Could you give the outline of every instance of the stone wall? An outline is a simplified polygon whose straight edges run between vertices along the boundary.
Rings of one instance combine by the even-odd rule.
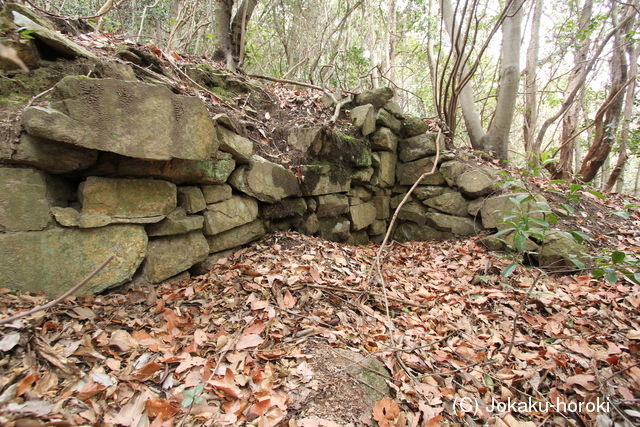
[[[84,289],[85,293],[102,291],[138,278],[155,284],[193,268],[201,272],[209,257],[258,239],[271,230],[294,230],[353,245],[382,241],[394,208],[419,175],[432,168],[436,152],[436,134],[427,132],[426,124],[418,118],[405,118],[388,88],[358,95],[350,107],[350,119],[359,129],[359,136],[347,136],[324,127],[299,126],[288,130],[289,149],[306,153],[309,163],[289,169],[254,154],[254,142],[238,134],[241,126],[224,114],[212,118],[198,98],[176,95],[163,86],[130,81],[67,76],[54,87],[53,101],[49,105],[24,108],[21,118],[22,132],[16,141],[5,141],[0,160],[0,280],[4,286],[25,291],[43,291],[55,295],[79,281],[112,253],[116,258]],[[420,185],[411,200],[400,212],[395,239],[444,239],[477,233],[482,226],[475,218],[479,199],[493,190],[492,170],[467,171],[441,143],[439,170]]]

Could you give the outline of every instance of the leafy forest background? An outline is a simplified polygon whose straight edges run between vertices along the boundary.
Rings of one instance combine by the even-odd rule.
[[[97,29],[117,34],[136,42],[152,43],[164,50],[201,55],[223,61],[228,69],[308,83],[335,91],[354,92],[381,86],[393,86],[404,110],[434,120],[457,146],[471,146],[518,167],[545,166],[554,178],[576,181],[593,181],[604,190],[638,194],[640,183],[640,100],[637,81],[640,6],[638,1],[594,0],[461,0],[455,3],[450,0],[239,0],[178,1],[174,0],[88,0],[34,1],[27,2],[50,14],[66,17],[93,17]]]

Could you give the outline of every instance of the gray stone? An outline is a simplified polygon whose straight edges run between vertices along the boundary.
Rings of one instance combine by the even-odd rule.
[[[349,200],[347,196],[343,194],[328,194],[326,195],[322,195],[317,198],[318,206],[317,204],[316,214],[318,218],[330,217],[334,217],[349,213]]]
[[[187,213],[184,207],[180,206],[178,206],[178,207],[168,214],[166,216],[167,219],[175,220],[188,218],[187,217]]]
[[[348,192],[351,182],[350,175],[345,174],[329,165],[305,165],[301,167],[302,177],[301,189],[304,196],[315,196],[334,193]]]
[[[398,213],[398,219],[410,221],[415,223],[419,225],[426,225],[426,218],[427,210],[424,205],[416,201],[412,200],[404,204]]]
[[[305,200],[307,204],[308,211],[311,212],[316,212],[317,208],[317,202],[316,198],[312,197],[306,197]]]
[[[395,176],[397,173],[397,154],[390,152],[383,151],[374,153],[373,160],[374,158],[374,175],[372,178],[372,184],[381,187],[393,187],[395,183]]]
[[[310,235],[317,233],[319,226],[319,221],[317,215],[312,212],[304,215],[302,219],[296,227],[296,230],[303,234]]]
[[[38,21],[32,19],[17,11],[13,11],[13,20],[16,25],[31,32],[31,36],[48,46],[63,56],[74,58],[80,57],[87,58],[96,58],[96,56],[83,47],[73,42],[69,39],[58,32],[44,26]]]
[[[319,223],[318,236],[330,241],[341,242],[346,242],[350,235],[350,221],[344,217],[332,217],[330,218],[323,218],[319,219]]]
[[[184,208],[186,212],[191,214],[199,212],[205,209],[207,204],[205,201],[202,191],[200,188],[192,186],[186,187],[179,187],[177,190],[178,201],[178,205]]]
[[[429,156],[434,155],[437,153],[436,140],[439,134],[432,133],[425,133],[406,139],[400,140],[399,145],[399,160],[406,163]],[[440,138],[440,152],[443,152],[445,148],[444,142],[444,138]]]
[[[365,203],[357,204],[350,207],[351,230],[356,231],[363,230],[374,222],[376,218],[376,210],[375,205],[371,202],[367,202]]]
[[[244,196],[234,196],[228,200],[207,206],[207,210],[204,213],[205,222],[204,225],[204,235],[215,235],[251,222],[255,220],[258,216],[258,203],[254,198]]]
[[[389,128],[385,127],[379,127],[375,132],[371,134],[371,147],[373,150],[388,151],[395,152],[397,149],[398,141],[397,137]]]
[[[404,115],[402,109],[398,103],[394,101],[388,101],[383,107],[384,109],[390,113],[396,118],[400,120],[404,119]]]
[[[234,160],[239,164],[245,164],[251,161],[253,150],[253,142],[221,126],[217,127],[217,133],[220,146],[220,150],[232,154]]]
[[[394,95],[394,90],[388,87],[383,87],[377,89],[366,91],[356,95],[355,100],[355,105],[363,105],[370,104],[377,109],[382,108]]]
[[[56,221],[61,225],[65,227],[77,227],[79,222],[80,214],[77,210],[71,207],[65,207],[67,208],[59,207],[52,207],[50,211],[53,215]]]
[[[509,193],[485,199],[480,211],[483,227],[489,229],[497,228],[500,230],[508,226],[502,222],[505,218],[514,214],[527,215],[530,211],[540,209],[535,200],[530,200],[520,204],[520,208],[509,199],[516,197],[524,197],[526,193]],[[541,213],[534,213],[530,215],[534,218],[542,219],[545,216]],[[539,202],[547,202],[541,195],[537,195],[536,200]]]
[[[575,267],[571,259],[577,259],[584,263],[586,263],[588,251],[586,247],[574,240],[571,236],[557,230],[551,230],[545,234],[544,244],[540,245],[540,250],[536,257],[540,267],[555,269],[560,269],[566,267]]]
[[[324,134],[321,128],[315,127],[295,126],[289,130],[287,141],[290,146],[298,150],[306,153],[308,152],[315,155],[321,152],[323,144],[323,138]]]
[[[273,220],[296,216],[301,217],[307,210],[307,204],[304,198],[288,198],[279,201],[273,204],[265,205],[261,206],[260,213],[261,211],[261,218]]]
[[[223,126],[227,129],[237,134],[241,134],[241,128],[237,121],[233,119],[226,114],[222,113],[223,114],[218,114],[213,117],[213,119],[218,125]]]
[[[419,225],[413,222],[401,222],[396,228],[393,234],[393,239],[401,242],[410,241],[439,240],[446,240],[451,239],[455,236],[451,233],[437,230],[427,225]]]
[[[455,161],[447,161],[443,162],[440,166],[440,171],[446,181],[448,186],[452,187],[456,185],[458,177],[463,174],[466,170],[466,166],[463,162]],[[469,195],[472,197],[476,197],[478,196]]]
[[[197,231],[186,234],[155,238],[149,241],[148,246],[147,255],[144,263],[143,272],[149,282],[154,283],[159,283],[182,272],[187,270],[195,264],[205,260],[209,253],[209,246],[206,239],[201,232]]]
[[[204,217],[200,215],[191,215],[184,218],[170,218],[168,217],[158,223],[147,225],[146,230],[149,237],[165,236],[172,235],[184,234],[203,229]]]
[[[372,196],[372,191],[362,186],[355,186],[351,188],[351,190],[346,194],[350,197],[352,197],[360,199],[363,201],[367,201],[371,200]]]
[[[373,106],[369,104],[356,107],[350,110],[350,115],[353,125],[361,129],[362,135],[366,136],[374,132],[376,127],[376,120],[375,111]]]
[[[349,237],[345,243],[348,245],[359,246],[364,246],[370,244],[369,236],[365,230],[358,231],[352,231]]]
[[[431,198],[436,197],[444,193],[446,187],[438,186],[419,185],[415,188],[413,193],[419,200],[423,200]]]
[[[385,234],[387,230],[387,222],[384,220],[376,220],[368,227],[367,231],[370,236],[374,236],[378,235]]]
[[[395,133],[398,134],[402,127],[402,123],[392,115],[385,109],[380,109],[377,114],[376,119],[376,125],[384,126],[390,129]]]
[[[77,222],[78,227],[83,228],[98,228],[106,226],[114,223],[113,219],[110,216],[97,214],[81,214]],[[160,221],[162,219],[161,215],[156,217],[151,217],[142,219],[137,223],[151,223]],[[119,223],[126,223],[129,221],[123,221]]]
[[[229,182],[234,188],[263,202],[274,203],[287,197],[296,197],[302,195],[298,180],[294,174],[289,170],[280,165],[271,162],[257,155],[253,155],[249,165],[244,165],[236,169],[229,178]]]
[[[365,168],[359,168],[354,170],[351,174],[351,178],[352,184],[359,184],[361,185],[370,183],[372,178],[374,174],[374,169],[371,167],[367,167]]]
[[[116,176],[139,177],[150,177],[167,180],[176,184],[207,184],[212,185],[225,183],[230,175],[234,171],[236,164],[230,153],[217,152],[215,156],[207,160],[201,161],[195,161],[179,159],[174,159],[170,161],[158,161],[134,159],[126,157],[118,159]]]
[[[44,292],[52,296],[60,295],[82,280],[99,265],[112,255],[116,255],[114,259],[78,292],[83,295],[97,293],[129,281],[146,255],[147,236],[142,225],[114,225],[90,230],[74,228],[4,234],[0,235],[0,283],[5,287],[23,292]]]
[[[376,209],[376,219],[381,220],[387,219],[390,215],[390,196],[375,196],[372,200],[374,205]]]
[[[460,190],[469,197],[475,198],[488,195],[495,191],[497,184],[496,173],[492,168],[486,167],[483,167],[466,172],[460,175],[457,180],[457,184]]]
[[[407,163],[398,163],[396,170],[396,176],[400,185],[412,185],[424,174],[432,171],[435,159],[435,157],[430,157]],[[436,169],[436,173],[426,176],[421,182],[422,185],[445,185],[446,181],[440,172]]]
[[[477,224],[472,218],[464,217],[466,218],[442,214],[434,212],[429,212],[426,216],[427,224],[432,227],[439,230],[453,233],[454,235],[468,236],[477,234],[481,228],[481,224]]]
[[[476,217],[480,215],[480,211],[484,203],[484,198],[478,198],[469,202],[467,211],[471,216]]]
[[[137,159],[166,160],[177,158],[191,160],[207,160],[216,152],[218,144],[216,139],[215,128],[207,110],[200,100],[194,97],[175,95],[167,87],[137,82],[128,82],[110,79],[94,79],[81,76],[66,76],[55,87],[56,96],[63,100],[55,102],[49,107],[28,107],[23,112],[22,123],[29,134],[86,148],[110,152]]]
[[[32,136],[26,133],[22,133],[18,142],[14,143],[7,139],[0,141],[0,163],[21,164],[32,166],[54,174],[60,174],[85,169],[96,163],[99,153],[95,150],[88,150]]]
[[[218,185],[203,185],[202,188],[203,194],[206,204],[211,204],[219,202],[230,199],[232,196],[232,187],[227,184],[220,184]]]
[[[45,229],[50,223],[52,218],[50,210],[53,201],[51,185],[48,181],[45,173],[31,169],[5,168],[0,168],[0,231],[31,231]]]
[[[439,196],[433,198],[427,199],[423,201],[424,205],[428,206],[448,214],[461,217],[466,217],[468,214],[468,202],[459,192],[452,190],[448,190]]]
[[[112,218],[112,222],[135,222],[142,223],[159,221],[176,208],[177,204],[177,192],[175,184],[160,180],[142,179],[127,179],[92,177],[88,177],[86,181],[80,185],[79,196],[82,206],[82,216],[100,215]]]
[[[483,236],[479,240],[479,242],[492,251],[501,252],[514,249],[514,243],[515,231],[498,237],[494,235]],[[541,247],[530,239],[527,239],[525,247],[525,252],[530,253],[537,253]]]
[[[424,133],[429,131],[429,127],[427,123],[422,119],[418,117],[412,116],[406,119],[403,123],[403,128],[402,132],[406,138],[410,138]]]
[[[266,229],[264,223],[260,220],[255,220],[255,221],[213,236],[206,236],[210,248],[210,252],[214,253],[237,247],[251,242],[260,238],[266,234]]]

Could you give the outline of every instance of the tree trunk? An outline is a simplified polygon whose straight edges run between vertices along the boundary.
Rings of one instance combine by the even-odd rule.
[[[560,158],[558,163],[555,167],[552,177],[556,179],[562,179],[569,180],[573,173],[573,152],[575,148],[575,134],[578,124],[578,106],[572,102],[563,118],[563,123],[560,144]],[[591,43],[589,36],[588,27],[591,23],[591,19],[593,4],[593,0],[586,0],[581,12],[578,31],[577,35],[583,36],[579,50],[575,53],[575,64],[569,78],[563,101],[568,101],[568,97],[583,84],[583,77],[588,62],[587,60]]]
[[[244,61],[245,46],[246,32],[248,24],[252,16],[258,2],[258,0],[243,0],[238,9],[232,21],[231,26],[230,42],[233,56],[238,59],[238,64],[241,66]]]
[[[212,59],[218,61],[225,61],[228,69],[235,71],[235,63],[233,59],[233,55],[231,43],[230,24],[231,26],[231,14],[233,6],[233,0],[214,0],[214,18],[213,37],[214,49]]]
[[[503,37],[501,57],[502,65],[499,92],[495,115],[487,133],[482,139],[481,143],[484,147],[484,151],[495,153],[496,157],[503,161],[508,161],[509,134],[514,115],[519,86],[520,68],[519,70],[522,19],[523,13],[523,0],[515,0],[508,9],[508,14],[503,24]]]
[[[609,154],[616,135],[624,99],[624,88],[627,83],[628,65],[624,45],[625,41],[623,37],[635,20],[628,20],[628,24],[615,33],[612,56],[610,64],[611,87],[607,98],[596,114],[595,121],[595,132],[594,141],[584,158],[578,174],[581,181],[586,182],[593,180],[601,166],[603,165]],[[617,11],[613,10],[614,25],[617,25]]]
[[[537,93],[537,66],[539,55],[539,34],[544,0],[537,0],[535,3],[531,27],[531,34],[529,46],[527,51],[525,77],[525,108],[523,132],[525,147],[526,164],[532,164],[536,167],[539,166],[539,161],[541,146],[536,143],[535,132],[538,116]]]
[[[611,191],[616,182],[620,182],[620,178],[623,173],[625,164],[629,157],[627,149],[627,141],[630,135],[630,126],[633,116],[634,103],[635,99],[636,80],[634,77],[627,88],[623,117],[622,128],[620,135],[621,142],[617,161],[605,187],[605,191]],[[632,39],[627,41],[627,51],[629,59],[629,73],[630,77],[636,76],[638,69],[638,61],[640,50],[634,43]]]

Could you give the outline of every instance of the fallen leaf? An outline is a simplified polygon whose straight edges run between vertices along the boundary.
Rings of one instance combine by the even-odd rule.
[[[250,348],[256,347],[262,344],[264,340],[260,335],[254,334],[245,334],[247,335],[242,335],[236,344],[235,348],[237,351],[241,351]]]

